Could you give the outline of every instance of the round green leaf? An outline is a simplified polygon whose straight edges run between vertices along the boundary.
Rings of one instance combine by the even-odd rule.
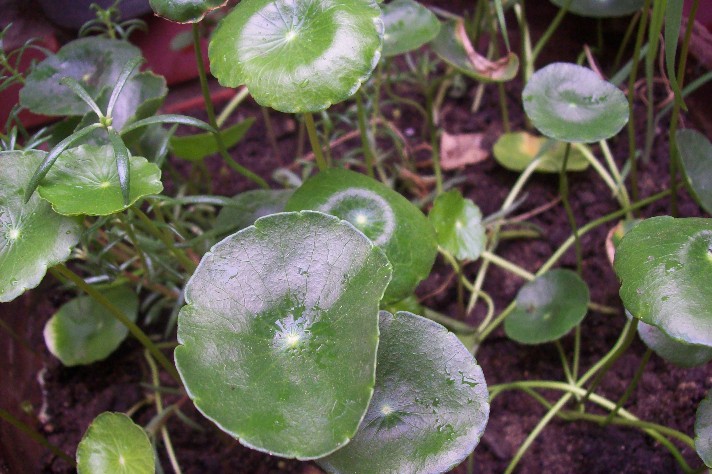
[[[44,328],[44,338],[49,351],[60,360],[65,366],[84,365],[105,359],[121,344],[128,334],[128,329],[90,296],[81,296],[73,299],[64,305],[49,319]],[[103,291],[102,294],[126,315],[130,320],[135,322],[138,311],[138,296],[130,288],[122,286]]]
[[[694,429],[695,431],[695,447],[698,454],[702,459],[706,466],[712,468],[712,391],[710,391],[705,399],[700,404],[697,410]]]
[[[381,341],[379,345],[376,388],[368,411],[356,436],[347,446],[317,462],[327,470],[336,473],[392,473],[427,474],[448,471],[466,458],[478,443],[487,423],[489,414],[488,392],[483,373],[470,353],[455,336],[439,324],[411,313],[400,312],[393,315],[382,311],[380,321]]]
[[[253,224],[258,218],[284,211],[287,202],[294,192],[291,190],[273,190],[259,189],[244,192],[235,196],[232,198],[236,205],[223,208],[218,215],[215,222],[215,228],[224,229],[225,233],[232,233],[243,229]]]
[[[111,146],[82,145],[68,150],[62,153],[38,188],[40,196],[50,202],[55,211],[64,215],[109,215],[126,209],[120,188],[114,152]],[[163,189],[160,170],[156,165],[148,162],[145,158],[132,156],[130,160],[130,206],[146,195],[161,193]]]
[[[71,250],[78,241],[82,230],[80,223],[75,219],[61,216],[55,213],[47,202],[42,200],[35,192],[27,203],[23,202],[25,190],[36,168],[42,163],[47,153],[39,151],[12,152],[0,152],[0,224],[0,302],[11,301],[28,289],[36,287],[45,275],[47,268],[63,262],[69,258]]]
[[[71,77],[79,81],[93,99],[97,99],[106,88],[112,89],[126,63],[142,54],[140,50],[125,41],[94,37],[74,40],[63,47],[54,55],[50,56],[38,64],[26,78],[25,85],[20,92],[20,104],[35,113],[46,115],[83,115],[91,111],[90,107],[67,87],[61,84],[60,80],[65,77]]]
[[[159,16],[178,23],[196,23],[201,21],[207,13],[223,6],[227,3],[227,0],[149,0],[149,3],[154,12]]]
[[[687,129],[677,131],[676,137],[677,144],[686,181],[691,194],[704,210],[712,215],[712,145],[708,139],[702,134],[694,130]]]
[[[507,336],[516,341],[525,344],[537,344],[554,341],[562,337],[581,322],[586,314],[589,301],[589,291],[587,285],[575,272],[564,269],[555,269],[547,272],[522,287],[516,297],[516,309],[505,319],[504,328]]]
[[[209,45],[209,54],[212,72],[222,85],[232,88],[245,83],[256,102],[283,112],[313,112],[322,110],[353,95],[370,75],[379,60],[384,27],[380,16],[381,10],[373,0],[242,0],[230,14],[221,21]]]
[[[79,474],[153,474],[155,470],[154,452],[150,442],[144,430],[123,413],[104,412],[95,418],[77,447],[76,459],[77,463],[77,470]]]
[[[175,351],[176,364],[189,395],[202,413],[246,446],[286,457],[312,459],[324,456],[344,445],[353,437],[365,413],[373,392],[378,334],[378,305],[390,278],[391,268],[383,252],[348,223],[322,213],[305,211],[300,213],[281,213],[258,219],[255,225],[222,240],[206,254],[185,289],[186,304],[178,316],[178,339],[181,344]]]
[[[550,0],[556,5],[563,8],[569,2],[568,11],[580,16],[601,18],[606,17],[615,17],[629,15],[641,9],[644,5],[644,0]]]
[[[651,325],[656,326],[673,339],[690,344],[696,344],[712,347],[712,287],[710,283],[712,275],[712,219],[692,218],[675,218],[664,216],[644,220],[626,234],[617,248],[614,267],[621,282],[620,295],[625,306],[632,315]]]
[[[525,111],[535,127],[543,134],[551,138],[568,142],[595,142],[615,136],[627,122],[629,114],[628,103],[624,93],[612,84],[599,78],[597,74],[588,68],[568,63],[553,63],[537,71],[530,79],[523,91],[523,103]]]
[[[655,326],[649,325],[641,321],[638,325],[638,332],[641,339],[644,343],[660,357],[678,366],[687,368],[702,365],[712,360],[712,348],[702,345],[684,343],[671,338]]]
[[[334,215],[348,221],[384,250],[393,267],[393,278],[384,297],[384,303],[397,301],[411,294],[419,282],[429,275],[437,253],[437,243],[434,229],[423,213],[401,195],[377,181],[359,173],[342,169],[329,169],[307,180],[293,195],[287,203],[286,210],[293,211],[308,209],[316,210]]]
[[[440,29],[440,23],[437,18],[430,10],[414,0],[395,0],[382,7],[385,30],[383,46],[383,56],[390,57],[412,51],[429,42],[437,36]]]
[[[437,55],[444,61],[455,68],[461,73],[481,82],[505,82],[515,78],[519,69],[519,60],[516,54],[510,52],[507,56],[495,61],[492,61],[476,52],[467,35],[463,21],[449,21],[442,24],[438,36],[432,41],[431,46]]]
[[[541,157],[542,159],[535,171],[547,173],[559,173],[562,167],[565,151],[565,144],[560,142],[547,143],[550,139],[533,135],[526,132],[512,132],[501,135],[493,147],[493,153],[496,160],[504,167],[511,170],[521,172],[536,158]],[[589,162],[578,148],[572,147],[570,151],[567,166],[567,171],[582,171],[588,168]]]
[[[436,232],[438,244],[444,249],[460,260],[477,260],[484,249],[486,241],[485,227],[482,223],[482,213],[472,200],[463,198],[458,190],[452,190],[438,196],[435,201],[428,217]]]

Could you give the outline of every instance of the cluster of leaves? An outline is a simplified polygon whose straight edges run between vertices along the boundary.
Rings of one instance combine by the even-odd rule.
[[[588,287],[581,277],[580,234],[653,201],[632,202],[612,157],[606,171],[587,144],[598,143],[603,151],[630,119],[630,99],[615,85],[581,64],[555,63],[532,72],[541,45],[523,54],[523,108],[540,137],[529,131],[504,133],[493,148],[497,161],[522,175],[499,213],[485,218],[475,203],[443,185],[436,145],[432,155],[437,189],[428,215],[374,176],[386,176],[365,120],[362,99],[372,74],[379,85],[387,58],[409,53],[427,43],[449,69],[435,89],[425,86],[428,108],[424,114],[435,144],[437,136],[433,91],[447,86],[456,74],[499,87],[520,73],[520,57],[509,50],[499,59],[477,53],[464,18],[440,19],[414,0],[340,2],[243,0],[217,25],[208,48],[213,75],[226,87],[245,85],[257,103],[284,112],[302,114],[320,172],[289,190],[252,190],[232,198],[209,195],[160,196],[168,151],[200,168],[204,157],[219,152],[231,167],[260,185],[265,182],[230,158],[226,149],[238,143],[252,124],[251,119],[222,129],[208,101],[208,123],[180,115],[156,115],[168,91],[163,77],[139,70],[141,52],[123,39],[91,37],[72,41],[24,76],[19,105],[34,112],[63,118],[51,131],[49,153],[36,148],[42,140],[4,140],[0,160],[0,301],[10,301],[39,284],[47,271],[84,293],[69,301],[47,322],[44,334],[49,351],[70,367],[106,359],[130,333],[145,346],[157,386],[156,361],[175,381],[203,415],[248,447],[290,458],[315,460],[329,472],[444,472],[464,460],[476,446],[488,420],[490,400],[505,388],[488,387],[472,353],[501,322],[509,338],[524,344],[556,343],[574,329],[577,333],[591,303]],[[567,380],[564,396],[535,429],[510,464],[511,471],[543,426],[574,396],[588,398],[611,411],[607,421],[624,419],[660,440],[662,432],[637,421],[620,406],[584,389],[585,384],[618,357],[637,327],[644,342],[663,358],[688,367],[712,360],[712,291],[707,284],[712,270],[712,219],[657,217],[625,226],[626,235],[615,242],[615,270],[622,282],[621,299],[631,317],[617,346],[579,378],[577,351],[571,368],[561,348]],[[535,275],[493,254],[501,231],[525,182],[535,172],[559,173],[561,197],[574,234]],[[124,414],[104,413],[91,424],[76,453],[79,472],[154,472],[154,453],[145,431]],[[312,113],[320,112],[355,95],[367,175],[334,166],[323,156]],[[459,282],[470,292],[469,310],[481,299],[489,302],[488,316],[475,328],[412,302],[415,287],[430,274],[438,253],[457,270]],[[704,210],[712,212],[712,144],[699,132],[673,129],[674,157],[693,196]],[[568,200],[567,172],[585,169],[592,164],[620,201],[622,210],[578,228]],[[481,283],[491,262],[530,280],[498,317]],[[211,11],[227,3],[220,0],[150,0],[155,13],[174,21],[196,25]],[[560,10],[596,17],[627,15],[650,5],[641,1],[611,2],[567,0]],[[178,324],[174,366],[137,324],[141,313],[148,324],[167,314],[166,338]],[[525,26],[520,2],[479,2],[490,35],[506,30],[504,11],[511,8]],[[698,409],[696,448],[710,466],[710,399]],[[149,425],[148,434],[170,440],[162,424],[180,405],[164,410],[158,390],[155,397],[158,421]],[[577,245],[578,271],[551,268],[570,246]],[[655,5],[652,14],[675,19],[679,2],[669,0],[669,9]],[[177,124],[196,127],[206,133],[173,138]],[[463,266],[482,260],[475,283],[464,277]],[[70,259],[87,279],[63,265]],[[116,31],[104,10],[105,31]],[[544,381],[526,387],[552,388]]]

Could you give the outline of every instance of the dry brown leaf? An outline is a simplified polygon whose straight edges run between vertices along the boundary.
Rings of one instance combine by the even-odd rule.
[[[467,165],[475,164],[483,161],[487,159],[489,155],[488,151],[482,147],[484,136],[482,133],[462,134],[455,134],[453,135],[443,132],[441,138],[440,146],[441,156],[441,166],[443,170],[450,170],[463,168]]]

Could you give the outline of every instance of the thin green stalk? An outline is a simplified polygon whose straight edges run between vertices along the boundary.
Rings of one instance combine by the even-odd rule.
[[[634,15],[629,24],[619,47],[613,63],[612,70],[616,72],[619,68],[625,50],[634,32],[637,25],[641,18],[641,12],[639,11],[634,14]]]
[[[249,90],[244,85],[232,98],[225,106],[217,117],[216,122],[218,129],[222,128],[228,119],[234,111],[245,99],[249,94]]]
[[[192,29],[194,48],[198,68],[200,84],[204,99],[206,112],[208,116],[208,122],[216,131],[214,135],[221,156],[228,166],[246,178],[263,188],[268,189],[269,187],[265,180],[245,167],[236,162],[228,152],[218,127],[213,105],[207,80],[207,74],[205,68],[200,41],[199,23],[193,23]]]
[[[274,156],[276,160],[280,163],[282,162],[279,148],[276,135],[273,127],[268,108],[261,106],[260,108],[270,144],[273,150]]]
[[[612,175],[615,180],[617,185],[618,195],[621,201],[623,207],[630,207],[630,199],[619,169],[616,163],[606,140],[601,140],[599,143],[600,148]],[[632,215],[627,217],[632,218]]]
[[[579,324],[575,327],[574,338],[574,354],[572,364],[572,375],[573,379],[577,379],[579,370],[580,362],[581,338],[581,324]]]
[[[381,88],[383,80],[383,74],[384,64],[386,64],[388,60],[387,58],[382,58],[379,62],[374,75],[374,84],[373,105],[372,109],[374,119],[371,123],[371,136],[376,137],[377,135],[377,127],[378,121],[381,117],[380,107],[381,93]]]
[[[443,193],[443,179],[440,161],[440,153],[438,139],[438,132],[434,120],[435,112],[433,108],[433,103],[432,88],[425,86],[425,92],[426,106],[428,130],[430,135],[431,155],[432,162],[436,180],[436,194],[439,195]]]
[[[321,145],[319,141],[313,116],[311,113],[304,113],[303,115],[306,128],[316,163],[320,171],[327,170],[328,166],[323,154]]]
[[[132,321],[119,309],[103,295],[88,284],[78,275],[65,266],[60,264],[50,269],[50,271],[58,280],[66,279],[75,284],[78,288],[86,293],[98,303],[102,305],[113,316],[127,328],[131,333],[152,355],[164,369],[177,383],[181,384],[181,379],[175,367],[157,347],[149,337]]]
[[[648,362],[652,354],[652,351],[649,347],[644,354],[632,380],[630,382],[624,393],[618,401],[613,409],[603,423],[604,426],[612,422],[617,415],[619,411],[628,400],[637,386]]]
[[[566,171],[571,148],[571,143],[567,143],[566,145],[564,157],[559,175],[559,192],[569,223],[571,227],[575,243],[575,247],[577,267],[577,272],[581,277],[583,270],[583,261],[582,247],[574,214],[569,199],[569,189]]]
[[[509,117],[507,100],[505,87],[503,83],[499,83],[497,84],[499,96],[499,101],[501,116],[505,133],[510,133],[511,129]]]
[[[565,5],[561,7],[554,19],[551,21],[550,25],[536,44],[531,55],[532,68],[539,55],[562,21],[568,10],[572,0],[568,0]]]
[[[375,163],[374,155],[368,135],[368,132],[366,120],[366,114],[361,95],[362,95],[360,89],[356,94],[356,99],[358,123],[363,152],[364,152],[365,162],[368,176],[372,178],[374,177],[374,161]]]
[[[5,421],[26,435],[40,445],[48,449],[55,455],[69,463],[72,467],[76,467],[76,463],[74,459],[58,447],[50,443],[47,438],[30,426],[26,424],[4,409],[0,408],[0,419]]]
[[[574,385],[575,383],[575,378],[571,371],[568,360],[560,340],[555,340],[554,344],[560,357],[566,380],[569,384]]]
[[[151,219],[136,206],[132,206],[132,211],[138,216],[140,221],[144,224],[148,232],[161,241],[165,246],[174,256],[188,273],[192,274],[195,270],[197,266],[186,254],[182,249],[176,248],[172,239],[158,228]]]
[[[656,1],[652,1],[652,13],[648,35],[648,48],[646,56],[645,66],[647,97],[646,124],[645,144],[643,155],[643,162],[648,164],[655,134],[654,125],[654,69],[659,47],[660,34],[662,30],[665,14],[666,1]]]
[[[680,158],[677,143],[676,133],[678,126],[681,105],[683,102],[681,97],[676,99],[674,105],[669,130],[669,173],[671,184],[671,213],[673,217],[677,217],[678,213],[677,193],[678,187],[677,178]],[[680,53],[680,61],[678,65],[677,76],[677,81],[680,88],[682,88],[684,84],[686,66],[694,20],[699,4],[699,0],[694,0],[689,15],[684,39]]]
[[[533,74],[532,44],[529,26],[526,19],[524,2],[517,2],[513,6],[521,34],[521,39],[522,43],[521,47],[522,67],[522,72],[524,83],[526,84]]]
[[[494,264],[499,267],[528,281],[535,279],[535,275],[534,274],[511,262],[502,258],[495,254],[485,249],[481,254],[481,258]]]

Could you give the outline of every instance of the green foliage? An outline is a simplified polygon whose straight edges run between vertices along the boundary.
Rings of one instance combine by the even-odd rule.
[[[227,3],[227,0],[149,0],[150,5],[156,14],[171,21],[182,23],[196,23],[201,21],[207,13],[223,6]]]
[[[170,148],[172,153],[181,158],[191,161],[198,161],[219,152],[219,148],[216,141],[214,133],[202,133],[193,135],[181,136],[173,136],[170,140]],[[223,142],[228,149],[236,144],[243,138],[254,122],[254,118],[250,118],[235,124],[219,132],[222,137]]]
[[[431,11],[414,0],[395,0],[382,7],[385,30],[383,45],[383,56],[390,57],[412,51],[429,42],[435,38],[440,30],[440,23],[435,15]]]
[[[706,466],[712,468],[712,391],[707,396],[700,404],[697,411],[694,428],[695,434],[695,447],[697,452],[704,462]]]
[[[292,190],[273,190],[251,190],[237,195],[232,198],[235,204],[234,206],[227,206],[222,209],[218,215],[215,222],[215,227],[227,234],[241,230],[253,224],[258,218],[284,211],[287,203],[293,192]]]
[[[438,244],[445,250],[461,260],[477,260],[484,249],[486,242],[485,228],[482,222],[482,213],[472,200],[463,198],[460,192],[456,190],[451,190],[437,197],[428,216],[436,232]]]
[[[696,131],[689,129],[679,130],[676,135],[676,141],[680,155],[680,160],[683,170],[683,174],[691,194],[694,198],[707,213],[712,214],[712,145],[708,139],[702,134]]]
[[[502,166],[513,171],[523,171],[535,159],[541,157],[541,161],[535,170],[546,173],[559,173],[563,164],[566,146],[561,142],[555,141],[524,132],[503,133],[498,139],[493,148],[493,154],[495,158]],[[589,162],[577,148],[571,148],[567,164],[567,171],[585,171],[589,166]]]
[[[556,5],[562,8],[568,4],[568,11],[581,16],[601,18],[622,16],[629,15],[642,8],[645,2],[644,0],[550,0]]]

